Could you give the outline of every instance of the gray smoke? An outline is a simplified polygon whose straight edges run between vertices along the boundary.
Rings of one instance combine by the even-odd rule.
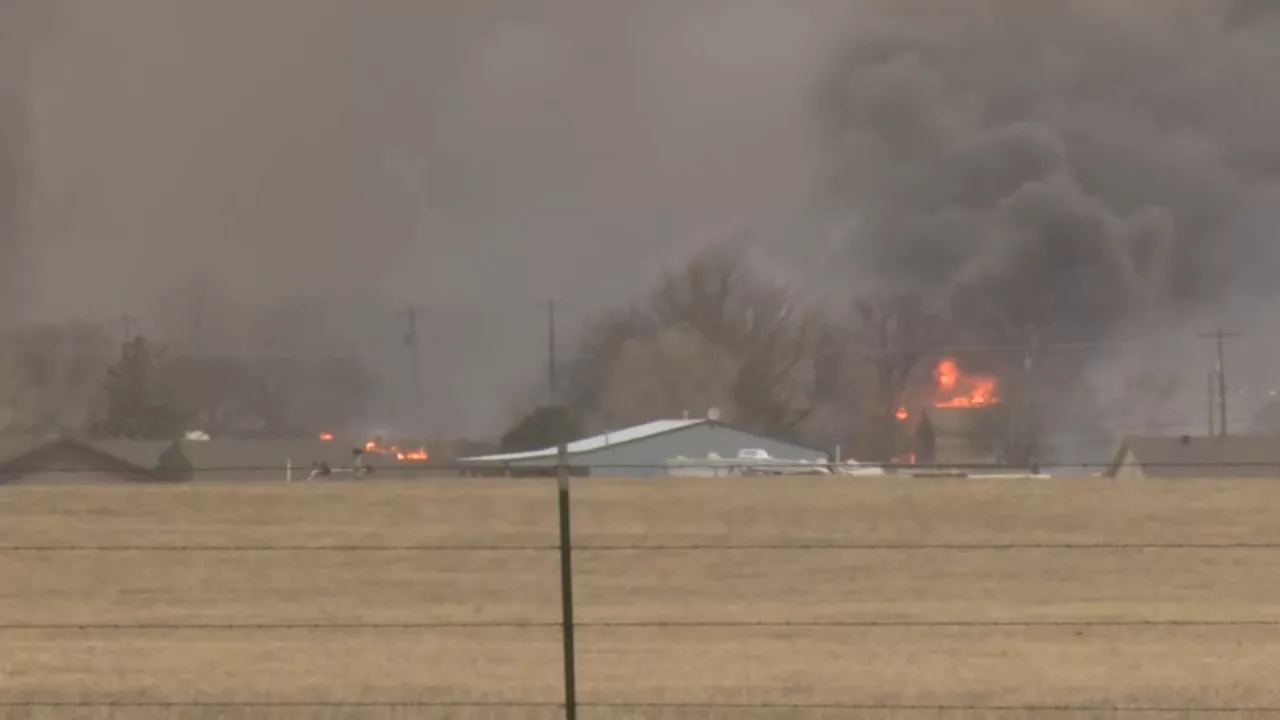
[[[186,288],[195,275],[253,311],[301,297],[374,310],[358,320],[337,312],[328,331],[379,357],[396,400],[405,397],[404,308],[420,305],[428,412],[441,433],[494,432],[508,422],[508,399],[542,375],[546,300],[560,300],[565,351],[584,314],[637,293],[692,247],[732,231],[764,225],[803,206],[815,166],[812,110],[806,106],[845,0],[816,0],[800,8],[770,0],[378,0],[215,0],[37,0],[57,3],[66,17],[51,53],[38,110],[41,183],[36,224],[40,240],[27,274],[38,279],[31,303],[49,317],[154,313],[156,295]]]
[[[730,234],[748,233],[790,260],[823,258],[827,226],[849,224],[845,264],[825,263],[842,281],[878,279],[948,291],[1036,319],[1065,317],[1090,330],[1126,306],[1208,303],[1229,288],[1249,288],[1275,266],[1266,236],[1276,224],[1280,85],[1270,75],[1280,49],[1271,1],[969,0],[462,0],[457,2],[313,0],[0,0],[7,27],[14,8],[58,8],[59,26],[42,44],[40,81],[31,87],[22,43],[0,42],[2,99],[25,98],[35,119],[6,110],[7,150],[34,168],[35,186],[26,188],[27,259],[0,272],[27,278],[30,314],[60,318],[152,312],[157,295],[183,290],[196,275],[252,311],[303,296],[336,304],[325,331],[380,357],[391,387],[406,380],[402,311],[420,305],[429,411],[441,433],[493,433],[508,420],[507,398],[541,374],[545,300],[562,300],[566,342],[583,313],[626,300],[695,247]]]
[[[1280,15],[1270,1],[1172,0],[1164,2],[973,0],[881,3],[872,29],[856,32],[829,83],[826,108],[833,151],[830,189],[834,208],[854,221],[847,249],[867,277],[953,296],[958,313],[994,312],[1004,324],[1053,326],[1064,337],[1095,338],[1145,311],[1203,307],[1235,294],[1259,294],[1273,286],[1280,177],[1280,84],[1273,73],[1280,59]]]
[[[24,288],[28,281],[26,273],[30,240],[28,230],[33,168],[30,154],[33,141],[30,122],[34,55],[46,30],[49,8],[40,0],[0,0],[0,321],[12,320],[19,314],[26,295]]]

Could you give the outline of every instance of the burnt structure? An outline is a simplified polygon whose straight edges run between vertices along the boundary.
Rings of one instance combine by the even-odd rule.
[[[961,467],[999,464],[1002,453],[1001,433],[1003,425],[1004,409],[1000,404],[982,407],[933,407],[926,411],[932,431],[934,463],[940,466]]]

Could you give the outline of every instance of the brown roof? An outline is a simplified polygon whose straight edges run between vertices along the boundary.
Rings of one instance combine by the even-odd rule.
[[[1212,477],[1253,478],[1280,478],[1280,444],[1274,436],[1247,435],[1222,438],[1130,436],[1124,438],[1113,459],[1108,474],[1114,477],[1130,452],[1147,478],[1182,479]]]
[[[53,435],[25,436],[0,437],[0,466],[27,455],[35,450],[53,443],[59,440],[59,436]]]
[[[50,435],[44,436],[0,437],[0,471],[18,472],[22,463],[34,454],[61,443],[71,444],[101,457],[103,466],[150,474],[162,479],[199,478],[201,472],[227,477],[243,472],[248,479],[254,471],[283,473],[288,463],[299,473],[307,473],[313,462],[325,462],[337,474],[354,466],[353,445],[342,441],[231,439],[165,441],[119,440],[92,440]],[[421,468],[425,463],[403,463],[375,453],[365,453],[363,463],[376,471],[394,468]]]
[[[101,440],[87,441],[87,445],[101,452],[119,459],[124,462],[147,469],[153,469],[159,466],[162,455],[174,445],[174,441],[129,440],[122,439],[118,440]]]
[[[73,443],[113,458],[123,464],[135,467],[149,469],[156,467],[163,453],[173,445],[173,441],[107,440],[86,440],[78,437],[58,435],[0,437],[0,465],[28,455],[34,451],[60,442]]]
[[[38,472],[85,471],[127,476],[131,479],[153,479],[150,470],[156,465],[138,461],[138,457],[125,457],[78,438],[62,436],[47,436],[43,437],[9,438],[0,439],[0,474],[6,482]],[[166,446],[170,443],[160,443]]]

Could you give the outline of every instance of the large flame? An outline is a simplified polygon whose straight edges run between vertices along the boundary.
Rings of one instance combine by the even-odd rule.
[[[330,442],[334,440],[334,435],[329,432],[321,432],[319,435],[319,440],[323,442]]]
[[[935,399],[935,408],[976,408],[999,404],[998,379],[992,375],[964,373],[954,358],[944,358],[937,365],[934,372],[937,388]]]
[[[421,447],[410,449],[403,449],[393,444],[383,444],[379,439],[371,439],[365,443],[364,450],[368,453],[373,453],[388,456],[393,456],[399,461],[408,461],[423,462],[429,460],[429,453],[425,448]]]

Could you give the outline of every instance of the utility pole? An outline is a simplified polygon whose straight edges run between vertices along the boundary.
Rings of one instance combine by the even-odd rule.
[[[1226,332],[1220,327],[1211,333],[1203,333],[1198,336],[1202,339],[1213,339],[1216,343],[1216,368],[1218,399],[1219,436],[1225,438],[1228,432],[1227,419],[1227,388],[1225,364],[1225,346],[1226,340],[1240,337],[1241,333]]]
[[[548,380],[549,405],[553,407],[557,406],[559,401],[557,369],[556,344],[556,309],[554,300],[549,300],[548,305]]]
[[[133,340],[134,336],[134,322],[135,318],[131,315],[127,313],[121,315],[119,322],[121,323],[124,344],[127,344]]]
[[[1040,471],[1039,460],[1039,432],[1037,408],[1038,383],[1036,377],[1039,343],[1039,328],[1033,323],[1029,328],[1029,346],[1024,356],[1024,363],[1027,374],[1028,411],[1026,421],[1028,425],[1027,439],[1028,443],[1027,453],[1031,472],[1038,475]]]
[[[417,325],[417,308],[411,306],[406,310],[407,326],[407,332],[404,339],[405,346],[408,351],[414,405],[413,412],[414,429],[416,434],[422,432],[423,414],[422,400],[423,396],[421,382]]]
[[[1207,392],[1207,437],[1212,438],[1215,434],[1215,405],[1216,401],[1215,382],[1215,374],[1211,371],[1208,375]]]

